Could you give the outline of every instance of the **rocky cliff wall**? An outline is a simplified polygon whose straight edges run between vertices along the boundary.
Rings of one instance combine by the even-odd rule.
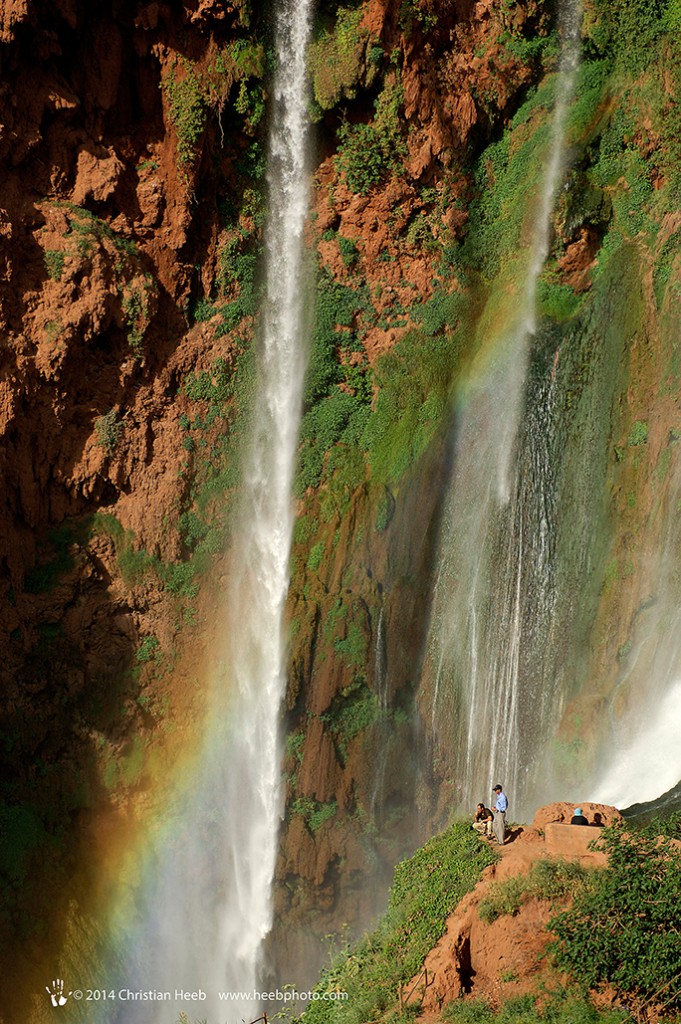
[[[0,4],[1,41],[0,422],[3,431],[1,530],[4,749],[4,823],[13,845],[5,866],[9,934],[29,909],[45,928],[21,925],[25,958],[37,972],[60,942],[65,903],[101,891],[87,854],[87,838],[144,816],[163,790],[158,780],[192,739],[201,710],[201,681],[215,650],[215,607],[228,566],[229,516],[247,422],[259,293],[269,30],[267,5],[200,0],[179,4],[27,2]],[[424,769],[422,731],[413,707],[425,640],[443,489],[450,465],[451,394],[476,352],[476,326],[514,284],[511,255],[523,246],[536,140],[546,128],[557,45],[552,10],[542,2],[372,0],[358,5],[320,4],[311,56],[318,152],[309,240],[318,270],[297,489],[298,517],[289,608],[291,647],[287,716],[288,808],[277,875],[279,920],[301,936],[282,964],[318,956],[318,936],[347,922],[356,928],[377,910],[385,871],[450,806],[445,765]],[[676,153],[673,140],[678,58],[664,13],[596,0],[585,5],[585,68],[572,128],[576,167],[555,218],[551,261],[541,292],[544,320],[573,382],[564,394],[569,456],[562,471],[565,491],[587,495],[593,530],[575,555],[576,499],[563,536],[565,570],[576,594],[578,651],[555,763],[590,763],[584,752],[615,692],[618,707],[642,689],[621,687],[657,572],[653,552],[673,549],[677,367]],[[581,431],[590,431],[598,457],[593,488],[574,488]],[[670,68],[664,81],[652,78],[642,57],[646,46],[659,48]],[[54,844],[56,868],[40,868],[39,842]],[[604,321],[612,324],[609,347],[600,347]]]

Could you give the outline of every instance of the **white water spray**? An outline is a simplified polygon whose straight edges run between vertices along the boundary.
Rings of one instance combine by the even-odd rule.
[[[679,742],[679,723],[681,719],[681,678],[677,678],[671,688],[639,718],[638,727],[632,730],[630,721],[612,741],[613,756],[608,768],[595,789],[592,799],[597,802],[606,803],[623,809],[635,803],[651,802],[675,786],[681,779],[681,746]]]
[[[204,992],[207,998],[195,1006],[161,1004],[152,1010],[127,1004],[117,1019],[129,1024],[167,1024],[181,1010],[196,1010],[211,1020],[252,1020],[258,1013],[257,991],[263,979],[263,943],[271,929],[273,916],[272,887],[283,799],[281,780],[280,707],[285,690],[286,643],[283,618],[294,517],[291,496],[306,357],[303,335],[304,278],[303,237],[309,194],[307,158],[308,97],[306,63],[312,0],[279,0],[276,21],[278,62],[268,160],[269,217],[265,232],[266,283],[251,444],[245,460],[240,518],[235,531],[225,625],[226,666],[214,688],[204,750],[193,781],[187,784],[173,816],[173,828],[156,855],[156,882],[138,896],[138,925],[128,944],[133,950],[120,970],[120,983],[132,990]],[[233,993],[229,1001],[220,1001],[220,993]]]
[[[526,450],[522,470],[517,467],[518,438],[525,406],[531,341],[537,330],[537,283],[549,252],[552,212],[565,167],[567,114],[573,97],[580,50],[581,9],[577,0],[568,0],[562,6],[560,22],[562,47],[548,156],[536,210],[526,276],[513,328],[504,338],[494,359],[468,391],[464,412],[458,422],[454,472],[444,520],[439,573],[435,588],[430,656],[430,715],[433,740],[441,761],[448,765],[454,801],[468,804],[489,797],[490,786],[501,779],[519,811],[532,751],[521,744],[523,718],[536,730],[554,711],[554,696],[547,687],[543,666],[531,676],[526,646],[539,650],[551,627],[552,591],[549,573],[548,509],[543,489],[550,474],[549,434],[553,391],[552,381],[538,386],[539,406],[523,428]]]

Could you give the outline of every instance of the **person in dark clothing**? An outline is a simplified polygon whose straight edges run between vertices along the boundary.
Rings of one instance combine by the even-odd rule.
[[[584,815],[581,808],[575,808],[573,816],[570,823],[572,825],[589,825],[588,819]]]
[[[493,816],[491,810],[485,807],[484,803],[478,803],[474,817],[473,828],[482,835],[488,837],[492,837],[492,830]]]

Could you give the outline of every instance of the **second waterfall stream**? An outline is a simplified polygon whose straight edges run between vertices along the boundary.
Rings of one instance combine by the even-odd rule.
[[[581,10],[578,0],[567,0],[560,8],[561,53],[555,87],[552,121],[538,193],[533,196],[525,218],[530,241],[522,259],[523,283],[500,299],[505,326],[496,340],[483,338],[482,359],[472,367],[456,416],[453,473],[444,514],[430,639],[420,706],[427,718],[436,762],[444,766],[453,789],[447,802],[471,808],[480,799],[490,799],[490,786],[500,780],[515,799],[514,811],[519,813],[539,736],[546,736],[556,700],[551,673],[544,661],[555,598],[552,574],[552,408],[555,377],[549,371],[534,379],[531,369],[531,348],[538,330],[537,285],[549,252],[552,214],[567,166],[566,125],[579,65]]]

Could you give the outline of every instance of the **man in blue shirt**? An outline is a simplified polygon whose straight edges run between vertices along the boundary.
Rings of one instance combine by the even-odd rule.
[[[508,800],[504,793],[501,785],[497,784],[492,790],[496,797],[496,802],[493,811],[493,833],[499,845],[503,845],[505,837],[505,817],[508,806]]]

